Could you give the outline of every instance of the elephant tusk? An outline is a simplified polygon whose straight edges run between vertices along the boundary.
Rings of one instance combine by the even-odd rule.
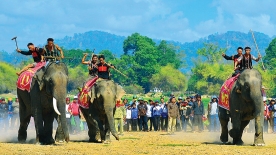
[[[55,98],[53,96],[53,107],[55,112],[59,115],[61,115],[59,111],[58,110],[57,106],[57,102]]]

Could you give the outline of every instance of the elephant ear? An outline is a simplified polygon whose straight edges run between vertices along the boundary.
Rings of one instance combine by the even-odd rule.
[[[93,86],[88,94],[89,94],[90,98],[90,102],[93,103],[93,102],[96,97],[96,93],[95,86]]]
[[[40,90],[42,90],[45,84],[44,83],[43,77],[45,72],[45,67],[42,67],[41,69],[37,71],[34,77],[38,82]]]
[[[122,86],[121,86],[117,84],[116,85],[116,101],[121,99],[126,93],[123,89]]]

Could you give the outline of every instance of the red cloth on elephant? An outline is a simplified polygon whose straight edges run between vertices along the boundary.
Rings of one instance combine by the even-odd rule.
[[[237,75],[226,80],[224,84],[222,86],[220,92],[219,99],[219,103],[218,105],[223,108],[229,110],[230,110],[230,93],[233,86],[233,85],[238,78],[240,74],[237,74]]]
[[[25,90],[27,90],[29,93],[30,91],[32,79],[36,72],[38,70],[43,67],[46,63],[47,62],[38,62],[34,68],[30,68],[26,71],[20,74],[19,78],[18,76],[17,84],[17,88],[18,88],[24,91]]]
[[[89,107],[89,102],[91,101],[88,101],[88,93],[94,85],[96,82],[98,78],[97,75],[96,77],[92,79],[85,83],[84,87],[83,85],[82,91],[78,94],[78,102],[80,106],[86,109],[90,108]]]

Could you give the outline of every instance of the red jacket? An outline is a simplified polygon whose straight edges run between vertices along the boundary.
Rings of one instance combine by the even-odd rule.
[[[80,114],[79,109],[79,104],[76,102],[74,101],[70,103],[68,109],[68,111],[72,113],[73,116],[76,116]]]

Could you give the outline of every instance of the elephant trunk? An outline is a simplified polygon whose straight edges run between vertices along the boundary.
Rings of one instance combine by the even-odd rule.
[[[253,101],[254,107],[254,112],[253,116],[255,117],[263,113],[264,109],[263,100],[261,89],[261,85],[258,80],[254,80],[251,82],[250,91],[250,97]]]
[[[117,140],[119,140],[119,137],[115,129],[114,116],[114,107],[113,107],[109,105],[108,107],[105,107],[106,115],[107,115],[107,119],[109,126],[110,130],[112,134],[116,139]]]
[[[64,132],[65,140],[67,143],[69,140],[69,134],[67,125],[66,116],[66,111],[65,107],[66,107],[65,101],[65,97],[60,97],[62,98],[58,98],[57,101],[57,111],[56,113],[60,112],[60,121],[63,132]]]

